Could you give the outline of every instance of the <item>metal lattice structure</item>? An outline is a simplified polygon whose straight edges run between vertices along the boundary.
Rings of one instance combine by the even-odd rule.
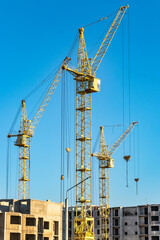
[[[17,137],[17,139],[15,145],[19,147],[19,176],[18,183],[19,181],[18,188],[18,199],[29,199],[30,197],[30,138],[34,136],[34,131],[42,116],[54,92],[62,76],[65,69],[63,68],[64,64],[67,65],[70,59],[66,58],[63,62],[63,63],[52,82],[52,83],[41,104],[32,121],[28,120],[27,115],[25,104],[25,100],[22,100],[22,106],[21,113],[20,128],[19,133],[16,135],[8,134],[8,137]]]
[[[105,140],[103,129],[103,127],[101,127],[100,130],[100,141],[99,152],[100,156],[98,157],[99,161],[99,201],[100,219],[100,233],[101,239],[107,240],[107,238],[108,240],[110,235],[109,218],[110,209],[109,200],[109,170],[106,163],[106,157],[108,148],[107,147]]]
[[[25,102],[26,101],[22,100],[22,109],[21,114],[20,129],[15,145],[19,146],[19,182],[18,195],[19,199],[23,198],[24,195],[26,199],[29,198],[30,190],[30,137],[28,134],[29,122],[27,116],[25,104]]]
[[[30,145],[21,146],[21,135],[24,139],[27,135],[26,142],[27,145],[28,138],[30,143],[30,137],[32,137],[35,129],[54,92],[63,73],[63,70],[67,70],[74,75],[76,82],[76,183],[83,182],[76,187],[76,216],[74,222],[74,240],[94,240],[94,219],[92,216],[92,168],[91,145],[91,108],[91,97],[92,93],[100,91],[100,80],[95,77],[96,72],[106,52],[128,6],[128,5],[120,8],[111,26],[93,60],[88,58],[83,31],[84,31],[83,27],[79,29],[79,41],[77,65],[77,69],[72,69],[68,68],[68,57],[63,63],[60,69],[41,105],[32,121],[30,123],[26,134],[22,131],[19,135],[13,135],[9,134],[9,137],[13,136],[17,136],[17,144],[23,152],[21,156],[23,163],[25,162],[25,156],[28,156],[28,171],[25,166],[21,169],[21,182],[19,178],[19,188],[24,185],[24,190],[20,190],[22,199],[29,198],[30,194],[24,194],[28,191],[23,181],[25,181],[26,172],[29,172],[28,177],[30,183],[30,154],[25,155],[27,149],[30,153]],[[22,122],[25,120],[21,118]],[[88,179],[85,182],[84,179]]]
[[[92,75],[95,75],[96,72],[106,52],[111,42],[118,27],[126,11],[129,6],[128,5],[126,6],[122,6],[119,10],[114,20],[111,25],[109,30],[106,35],[98,51],[93,60],[92,69]]]
[[[133,122],[129,127],[122,135],[112,147],[109,150],[107,145],[106,145],[103,128],[101,125],[100,130],[100,136],[99,153],[96,155],[97,154],[92,154],[92,156],[96,156],[97,157],[99,161],[99,195],[100,215],[100,239],[103,240],[109,240],[110,238],[110,215],[109,192],[109,168],[113,168],[114,166],[114,159],[112,159],[112,154],[117,150],[120,145],[130,133],[133,129],[138,123],[139,122]]]
[[[78,52],[77,69],[73,69],[66,67],[69,72],[74,75],[76,82],[76,183],[83,182],[76,187],[76,216],[74,220],[74,239],[81,240],[94,239],[94,220],[92,216],[92,169],[91,146],[91,97],[92,93],[100,91],[100,80],[95,77],[95,74],[101,62],[122,19],[128,6],[129,5],[120,8],[112,24],[99,49],[96,54],[94,59],[89,61],[88,57],[83,33],[84,29],[82,28],[79,29],[79,43]],[[105,183],[107,177],[109,182],[108,170],[106,174],[105,181],[103,181],[102,175],[101,170],[99,173],[102,180],[101,188],[105,189],[107,192],[106,186],[110,186]],[[109,215],[108,207],[104,207],[106,208],[101,208],[104,216]],[[104,198],[103,198],[102,207],[104,204]],[[102,228],[105,234],[106,230]],[[105,170],[104,169],[103,165],[101,169]],[[86,181],[83,180],[89,177]],[[105,193],[106,195],[110,193]],[[103,221],[105,221],[105,216]]]
[[[76,184],[82,181],[88,177],[91,177],[86,181],[82,182],[80,186],[77,186],[76,191],[76,207],[75,230],[75,239],[83,239],[92,238],[94,235],[94,220],[92,216],[92,180],[91,175],[92,167],[91,154],[90,156],[91,150],[91,93],[86,91],[86,85],[88,81],[84,76],[76,76]],[[86,48],[83,33],[83,29],[79,30],[80,35],[79,40],[78,59],[77,66],[78,72],[85,74],[85,73],[89,73],[89,66]]]

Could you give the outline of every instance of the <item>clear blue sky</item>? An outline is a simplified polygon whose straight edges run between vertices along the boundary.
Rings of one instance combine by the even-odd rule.
[[[139,121],[139,159],[140,163],[139,174],[140,179],[138,197],[135,191],[134,177],[138,175],[137,168],[134,164],[138,162],[137,145],[134,145],[134,135],[137,141],[137,129],[132,136],[132,157],[129,166],[129,188],[125,188],[125,164],[123,158],[123,150],[121,146],[114,156],[115,162],[115,168],[110,170],[110,206],[125,206],[149,203],[160,203],[159,183],[160,179],[160,161],[159,157],[160,139],[160,126],[159,122],[160,114],[159,107],[160,77],[159,64],[160,48],[159,19],[158,21],[160,4],[159,0],[147,1],[143,0],[127,1],[118,0],[112,1],[101,0],[97,1],[45,1],[23,1],[1,1],[0,16],[0,68],[1,88],[0,101],[1,105],[0,156],[1,165],[0,170],[0,198],[6,198],[6,165],[7,135],[21,100],[58,65],[59,65],[67,54],[75,37],[78,28],[110,14],[123,5],[129,4],[130,22],[130,50],[131,84],[131,121]],[[56,202],[60,201],[60,173],[61,149],[61,83],[56,90],[48,107],[35,131],[35,135],[31,143],[31,198],[44,200],[49,199]],[[123,89],[122,84],[123,80],[122,75],[122,26],[120,26],[97,73],[97,77],[101,79],[101,92],[93,95],[93,146],[100,125],[122,124],[123,103],[122,96]],[[17,198],[18,158],[18,151],[12,141],[9,180],[9,198]],[[125,129],[128,125],[128,63],[127,59],[128,53],[128,26],[128,17],[127,14],[124,18],[124,31],[125,91]],[[105,28],[105,21],[85,30],[87,50],[91,49],[94,43],[99,38],[99,32]],[[98,204],[98,181],[97,160],[93,158],[94,180],[93,178],[94,189],[93,204]],[[111,131],[105,128],[106,143],[110,143],[122,133],[122,129]],[[71,139],[71,181],[71,185],[75,184],[74,159],[74,143]],[[69,76],[71,101],[71,110],[75,105],[73,80]],[[34,104],[36,97],[27,101],[27,109],[29,114]],[[71,111],[72,126],[71,137],[74,138],[74,110]],[[128,142],[126,141],[125,149],[128,155]],[[75,204],[73,195],[70,203]],[[137,171],[134,175],[134,167]]]

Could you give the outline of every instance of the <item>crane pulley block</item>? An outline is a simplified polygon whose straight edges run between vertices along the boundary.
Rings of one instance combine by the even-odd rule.
[[[78,76],[74,79],[79,83],[78,86],[78,93],[82,94],[85,93],[90,93],[99,92],[100,90],[100,81],[101,83],[100,79],[96,78],[97,77],[87,76]],[[83,91],[82,88],[82,82],[83,84]]]

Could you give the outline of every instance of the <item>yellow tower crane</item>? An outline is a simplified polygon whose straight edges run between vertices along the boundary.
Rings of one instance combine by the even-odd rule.
[[[100,216],[100,239],[103,240],[109,240],[110,238],[110,229],[109,216],[110,212],[109,197],[109,168],[113,168],[114,166],[114,159],[111,158],[113,154],[117,149],[120,145],[130,133],[137,124],[139,122],[133,122],[128,128],[110,149],[108,151],[108,147],[106,144],[102,125],[100,128],[100,137],[99,152],[97,155],[93,153],[92,156],[94,156],[98,158],[99,162],[99,196]]]
[[[76,216],[74,220],[74,240],[83,240],[94,239],[94,219],[92,216],[92,168],[91,145],[91,141],[92,137],[91,130],[91,97],[92,93],[100,91],[100,80],[95,77],[96,72],[105,54],[122,19],[129,5],[120,8],[107,33],[102,43],[93,60],[88,57],[84,37],[84,28],[79,28],[79,41],[78,52],[77,67],[76,69],[72,69],[64,65],[64,68],[68,71],[75,77],[76,83],[76,184],[82,183],[76,187]],[[86,182],[83,180],[87,178]]]
[[[17,135],[13,135],[9,133],[8,137],[16,136],[17,137],[16,145],[19,146],[19,189],[18,193],[19,199],[25,199],[30,197],[30,137],[32,137],[35,129],[54,91],[55,90],[64,70],[68,71],[75,77],[76,83],[76,184],[78,184],[76,188],[76,216],[74,220],[74,239],[79,240],[83,240],[94,239],[94,220],[92,216],[92,168],[91,145],[91,97],[92,93],[100,91],[100,80],[94,76],[108,48],[119,25],[129,5],[120,7],[115,18],[112,23],[102,43],[93,60],[88,57],[83,33],[85,29],[81,28],[79,30],[79,41],[78,52],[77,67],[75,70],[68,67],[69,58],[65,59],[47,94],[32,121],[28,120],[25,105],[25,101],[22,101],[22,109],[20,129],[19,133]],[[85,182],[84,179],[88,179]],[[81,182],[81,184],[77,183]]]
[[[10,133],[8,135],[9,139],[11,137],[17,137],[17,139],[15,143],[15,145],[19,147],[19,174],[18,181],[19,179],[18,190],[18,198],[21,199],[29,199],[30,197],[30,138],[34,136],[34,131],[42,116],[54,92],[63,74],[64,70],[63,65],[67,66],[70,59],[66,58],[57,73],[51,85],[35,115],[32,121],[27,119],[27,114],[26,109],[25,102],[23,99],[22,102],[21,118],[20,123],[20,129],[18,134],[14,135]]]

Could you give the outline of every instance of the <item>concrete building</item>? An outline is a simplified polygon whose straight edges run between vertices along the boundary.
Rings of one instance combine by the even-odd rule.
[[[63,209],[63,203],[55,203],[48,201],[42,201],[29,199],[27,200],[16,200],[13,199],[9,200],[0,200],[0,240],[63,240],[65,235],[65,230],[64,226],[62,232],[62,221],[65,225],[64,219],[62,220],[62,216],[64,216],[65,212]],[[145,205],[129,207],[116,207],[110,209],[110,231],[111,235],[110,240],[160,240],[160,204],[155,204],[151,205]],[[68,224],[69,232],[68,230],[69,240],[73,240],[74,231],[74,227],[75,207],[69,207],[69,211],[68,215],[69,219]],[[95,239],[100,240],[100,231],[99,208],[98,206],[93,206],[93,213],[95,225]]]
[[[110,240],[160,240],[160,204],[155,204],[153,205],[145,205],[129,207],[121,207],[111,208],[110,211],[110,236],[111,234]],[[99,213],[99,209],[97,206],[93,206],[93,213],[95,226],[95,239],[99,240],[100,238],[100,228]],[[73,229],[74,225],[75,207],[70,207],[68,217],[69,215],[69,220],[68,224],[69,230],[68,235],[69,233],[69,240],[73,239],[74,230]]]
[[[55,203],[48,201],[42,201],[29,199],[27,200],[17,200],[11,199],[13,200],[0,200],[0,240],[62,240],[62,215],[63,203]]]

